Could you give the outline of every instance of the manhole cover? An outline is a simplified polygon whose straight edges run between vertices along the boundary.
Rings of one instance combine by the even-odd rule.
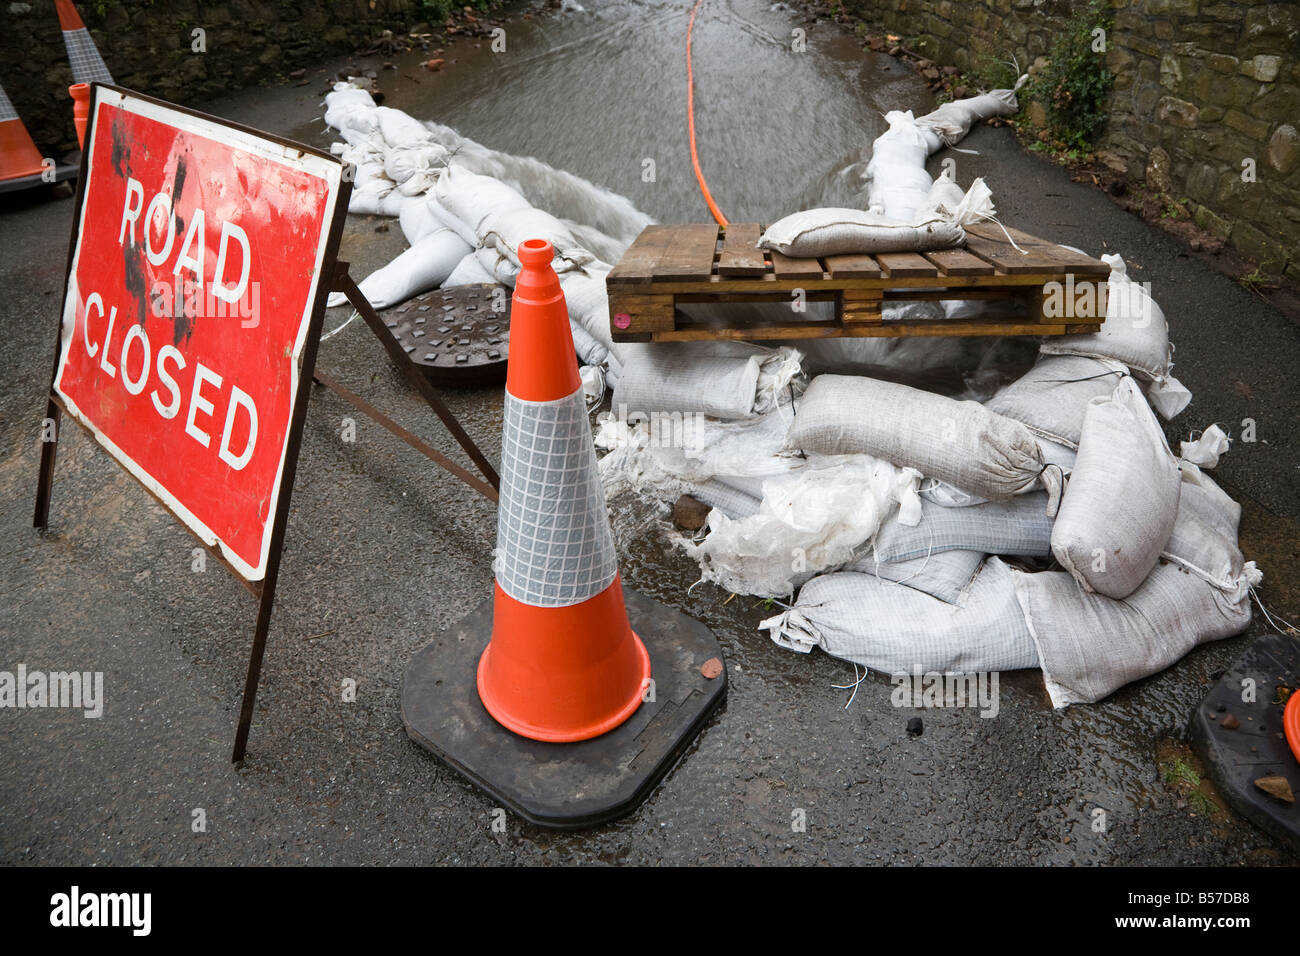
[[[511,293],[507,287],[496,284],[471,284],[425,293],[384,312],[383,323],[410,359],[432,382],[440,385],[473,387],[504,383],[508,353]]]

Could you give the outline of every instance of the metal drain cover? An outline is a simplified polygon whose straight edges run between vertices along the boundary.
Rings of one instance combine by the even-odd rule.
[[[426,293],[384,311],[383,323],[413,363],[432,383],[456,387],[475,387],[505,383],[510,323],[511,290],[500,284],[470,284]]]

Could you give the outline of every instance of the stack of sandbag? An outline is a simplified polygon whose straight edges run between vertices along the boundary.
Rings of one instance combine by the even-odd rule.
[[[1111,357],[1044,355],[1016,389],[1002,391],[983,417],[938,396],[919,397],[887,383],[823,376],[813,380],[790,432],[791,445],[825,451],[862,450],[942,479],[953,501],[922,494],[920,522],[906,526],[889,517],[844,570],[807,581],[793,606],[761,624],[780,645],[805,653],[813,647],[886,672],[991,670],[1039,665],[1054,706],[1099,700],[1125,684],[1167,668],[1197,644],[1242,632],[1250,622],[1249,590],[1262,576],[1236,545],[1240,509],[1195,463],[1216,463],[1228,442],[1216,425],[1183,447],[1185,458],[1174,456],[1147,401],[1127,366]],[[1074,458],[1055,516],[1031,480],[1048,446]]]

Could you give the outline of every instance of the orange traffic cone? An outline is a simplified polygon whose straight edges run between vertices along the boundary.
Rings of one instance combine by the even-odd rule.
[[[637,710],[650,678],[650,656],[628,619],[563,293],[552,266],[553,246],[544,240],[527,240],[518,249],[521,268],[513,295],[499,504],[492,637],[477,666],[477,689],[484,707],[501,725],[527,738],[556,742],[585,741],[618,727]]]
[[[75,84],[96,82],[112,84],[113,79],[79,14],[71,0],[54,0]]]
[[[40,175],[44,169],[42,156],[28,133],[17,112],[1,86],[0,89],[0,182]]]
[[[88,123],[90,94],[90,86],[86,83],[78,83],[69,87],[69,94],[74,102],[74,125],[80,148],[85,148],[85,135]]]

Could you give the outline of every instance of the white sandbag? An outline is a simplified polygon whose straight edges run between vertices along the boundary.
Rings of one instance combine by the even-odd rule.
[[[868,554],[849,564],[844,570],[868,574],[915,589],[950,604],[960,603],[962,595],[974,579],[986,556],[984,552],[969,550],[949,550],[904,561],[885,563]]]
[[[927,500],[921,501],[921,520],[914,526],[902,525],[895,516],[885,520],[870,547],[871,555],[885,563],[894,563],[955,550],[974,550],[981,553],[1030,557],[1049,557],[1051,552],[1052,519],[1046,515],[1046,492],[1034,492],[1008,499],[959,508],[946,507]]]
[[[341,131],[352,130],[368,133],[377,131],[379,126],[375,103],[369,92],[352,87],[349,83],[338,82],[325,98],[326,109],[324,119],[327,125]]]
[[[764,482],[762,503],[757,513],[741,520],[731,520],[716,510],[709,514],[709,534],[701,543],[682,542],[683,549],[701,564],[701,579],[712,581],[729,591],[766,597],[784,597],[810,576],[828,568],[838,567],[852,559],[855,549],[875,533],[881,521],[904,496],[914,496],[917,474],[865,456],[841,456],[833,461],[799,469]]]
[[[1211,424],[1195,441],[1184,441],[1180,443],[1180,457],[1202,468],[1212,469],[1216,467],[1222,454],[1229,450],[1230,444],[1228,437],[1217,424]]]
[[[1182,480],[1178,512],[1172,533],[1160,556],[1176,564],[1227,594],[1235,601],[1246,597],[1249,587],[1260,579],[1254,563],[1245,561],[1238,544],[1238,528],[1241,508],[1194,465],[1180,464]]]
[[[973,124],[997,116],[1013,116],[1019,108],[1015,89],[998,89],[973,97],[950,101],[916,120],[917,126],[935,131],[947,145],[953,145],[968,134]],[[1017,87],[1023,84],[1029,77],[1020,77]]]
[[[375,108],[375,116],[385,141],[390,148],[407,148],[433,142],[433,136],[423,124],[403,111],[394,108],[381,106]]]
[[[1118,255],[1102,255],[1102,259],[1111,267],[1108,283],[1106,318],[1097,334],[1052,336],[1041,347],[1042,353],[1084,355],[1121,361],[1143,380],[1152,406],[1167,420],[1177,416],[1191,399],[1190,393],[1171,373],[1172,354],[1166,317],[1145,287],[1129,278],[1125,261]]]
[[[496,279],[481,263],[477,254],[477,250],[473,250],[462,258],[442,284],[444,288],[473,284],[495,283]]]
[[[949,483],[966,492],[994,500],[1033,490],[1041,480],[1054,497],[1059,491],[1059,479],[1045,468],[1042,452],[1031,432],[1022,424],[997,415],[976,402],[959,401],[902,385],[858,377],[823,375],[814,379],[800,404],[788,440],[788,447],[826,454],[866,453]]]
[[[710,341],[706,342],[648,344],[625,351],[622,375],[612,401],[617,414],[696,413],[733,420],[756,417],[772,409],[784,386],[798,373],[798,353],[789,348],[775,349],[744,342]]]
[[[589,366],[601,366],[604,371],[600,396],[603,397],[605,384],[616,384],[621,375],[615,374],[613,383],[609,381],[609,364],[612,359],[607,348],[588,334],[584,327],[570,319],[571,333],[574,341],[575,351],[581,361]]]
[[[424,238],[383,267],[369,275],[358,284],[359,289],[374,308],[382,309],[439,286],[470,251],[470,247],[450,230],[440,229]],[[341,293],[333,293],[327,302],[331,307],[344,304],[346,297]]]
[[[596,270],[590,266],[585,269],[568,272],[558,275],[564,293],[571,323],[581,326],[593,339],[602,344],[607,351],[617,356],[621,353],[612,340],[610,332],[610,320],[605,278],[608,270]]]
[[[940,145],[939,137],[934,131],[918,127],[910,111],[890,111],[884,116],[890,128],[873,142],[872,153],[865,172],[867,179],[867,205],[870,210],[904,222],[911,221],[924,202],[933,181],[925,169],[926,157]]]
[[[1043,355],[1024,376],[1000,390],[985,406],[992,411],[1022,423],[1037,435],[1068,447],[1077,448],[1084,415],[1089,402],[1094,398],[1109,397],[1120,377],[1128,373],[1125,366],[1119,362],[1076,355],[1056,356]]]
[[[519,264],[501,253],[496,249],[488,247],[481,247],[475,250],[475,255],[483,269],[489,273],[494,281],[513,288],[520,269]]]
[[[427,200],[421,200],[405,203],[399,216],[400,227],[409,245],[413,245],[436,230],[447,227],[433,213]]]
[[[482,225],[489,216],[507,216],[513,212],[523,212],[532,209],[531,204],[518,191],[503,183],[489,177],[475,174],[461,167],[458,162],[453,162],[441,175],[431,193],[436,203],[430,209],[449,227],[463,226],[461,236],[476,245],[483,233]]]
[[[655,413],[701,413],[720,418],[739,419],[754,417],[754,400],[760,365],[759,354],[731,349],[732,343],[708,343],[714,347],[701,350],[695,348],[696,343],[663,343],[638,350],[627,359],[613,399],[614,412],[621,417],[645,416]]]
[[[1045,463],[1049,466],[1059,469],[1063,474],[1067,475],[1071,473],[1077,459],[1077,449],[1043,438],[1039,438],[1038,443],[1043,455]]]
[[[803,654],[818,646],[827,653],[888,674],[909,674],[915,672],[967,673],[1012,670],[1037,666],[1038,656],[1018,603],[1011,569],[996,558],[989,558],[968,588],[962,604],[952,605],[915,589],[878,579],[870,574],[843,572],[819,576],[804,586],[794,607],[759,624],[780,645]]]
[[[1066,572],[1016,573],[1016,592],[1038,652],[1048,693],[1055,707],[1098,701],[1130,682],[1158,672],[1178,661],[1197,645],[1241,633],[1249,626],[1251,613],[1248,595],[1238,600],[1172,563],[1157,564],[1138,589],[1121,601],[1084,592]]]
[[[491,213],[483,218],[478,225],[478,237],[484,246],[495,249],[515,265],[519,265],[518,246],[528,240],[543,239],[551,244],[555,254],[552,266],[558,274],[590,263],[596,257],[580,246],[560,220],[542,210],[530,207],[526,209],[515,208]]]
[[[446,166],[449,157],[445,149],[434,142],[390,149],[384,159],[384,169],[387,176],[395,182],[404,196],[415,196],[428,192]]]
[[[768,227],[759,240],[758,247],[798,258],[815,258],[827,255],[861,253],[915,252],[951,248],[965,241],[965,232],[959,224],[936,219],[917,225],[891,219],[879,213],[845,208],[822,208],[803,211],[785,217]]]
[[[734,519],[745,518],[757,513],[761,504],[761,499],[718,479],[709,479],[708,481],[691,486],[688,493],[700,501],[721,511],[726,517]]]
[[[1124,378],[1108,399],[1095,399],[1087,407],[1076,463],[1054,525],[1051,542],[1054,556],[1084,589],[1122,600],[1136,590],[1154,567],[1171,534],[1177,514],[1181,481],[1179,468],[1156,419],[1131,378]]]

